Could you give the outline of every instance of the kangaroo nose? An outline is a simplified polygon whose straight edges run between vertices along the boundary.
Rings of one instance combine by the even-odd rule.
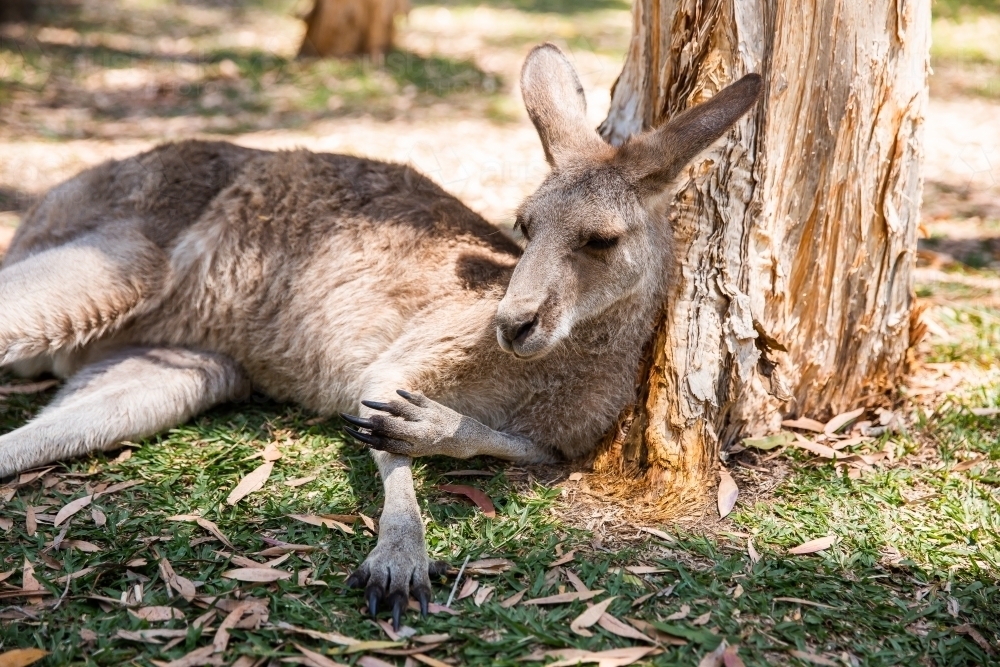
[[[532,332],[538,322],[538,317],[537,313],[532,313],[510,318],[505,318],[498,323],[498,328],[501,334],[509,344],[513,344],[523,342]]]

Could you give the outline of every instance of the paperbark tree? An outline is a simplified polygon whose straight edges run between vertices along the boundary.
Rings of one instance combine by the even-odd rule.
[[[307,29],[299,53],[299,57],[321,57],[366,55],[377,59],[385,55],[392,47],[395,33],[394,24],[396,15],[408,13],[409,0],[314,0],[313,8],[306,18]]]
[[[850,408],[885,401],[904,373],[911,337],[912,283],[921,188],[921,127],[927,96],[930,0],[635,0],[633,36],[624,68],[613,89],[611,110],[599,131],[614,145],[705,99],[745,73],[760,72],[766,80],[761,102],[716,148],[692,166],[679,191],[669,221],[676,233],[675,287],[655,331],[640,379],[641,399],[624,413],[617,432],[608,437],[594,465],[599,472],[615,472],[645,484],[631,484],[662,510],[706,493],[716,478],[720,450],[744,436],[775,432],[784,417],[807,416],[821,419]]]

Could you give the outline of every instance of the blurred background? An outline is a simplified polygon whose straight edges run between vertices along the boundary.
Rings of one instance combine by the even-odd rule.
[[[607,110],[610,89],[621,67],[630,34],[630,4],[625,0],[359,0],[387,15],[396,32],[368,44],[339,37],[305,39],[308,17],[316,30],[339,17],[322,14],[322,0],[263,0],[1,0],[0,22],[0,241],[9,234],[34,196],[83,168],[106,159],[131,155],[164,140],[214,136],[261,148],[293,148],[346,152],[413,164],[497,224],[511,224],[513,207],[543,179],[546,169],[539,143],[520,103],[516,80],[524,54],[536,43],[553,40],[573,56],[586,88],[592,123],[599,124]],[[934,0],[931,100],[926,123],[926,180],[921,261],[929,271],[987,271],[1000,268],[1000,0]],[[301,53],[315,53],[317,48],[362,52],[358,57],[296,58]],[[380,54],[391,37],[395,46]]]

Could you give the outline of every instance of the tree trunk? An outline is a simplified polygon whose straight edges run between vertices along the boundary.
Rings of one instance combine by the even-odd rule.
[[[646,496],[662,513],[704,493],[715,480],[720,451],[744,436],[776,432],[783,417],[806,416],[822,419],[847,409],[886,401],[904,372],[911,335],[912,282],[921,187],[921,128],[926,101],[930,20],[930,0],[635,0],[633,37],[623,71],[613,89],[611,109],[599,131],[614,145],[705,99],[745,73],[760,72],[766,80],[760,105],[684,176],[670,218],[676,237],[676,280],[648,352],[640,400],[623,414],[617,433],[606,439],[594,469],[643,479]]]
[[[395,15],[408,13],[409,7],[408,0],[315,0],[313,8],[306,18],[307,30],[300,48],[299,57],[335,57],[365,55],[380,59],[393,47]]]

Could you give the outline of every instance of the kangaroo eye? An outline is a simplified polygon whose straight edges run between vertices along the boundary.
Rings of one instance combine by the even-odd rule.
[[[522,217],[518,216],[515,221],[513,228],[514,230],[519,231],[526,241],[530,241],[530,239],[526,225]]]
[[[606,250],[616,246],[620,238],[616,237],[611,237],[591,236],[585,244],[585,248],[593,250]]]

